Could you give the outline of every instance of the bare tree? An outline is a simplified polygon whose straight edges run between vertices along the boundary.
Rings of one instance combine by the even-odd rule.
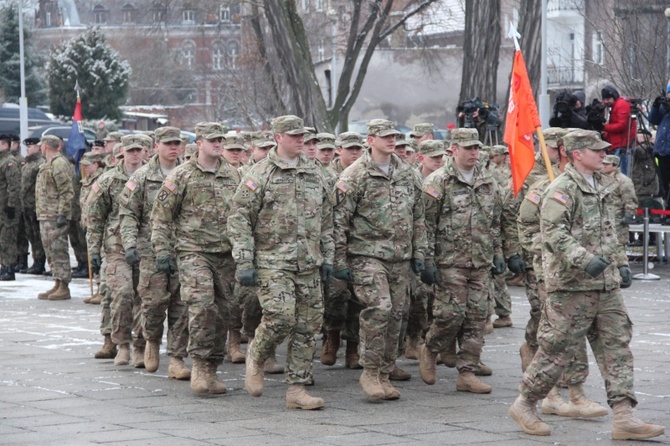
[[[532,89],[536,96],[536,100],[540,88],[541,60],[542,55],[541,52],[542,38],[541,34],[542,0],[521,0],[519,9],[520,13],[519,21],[520,45],[525,61]]]

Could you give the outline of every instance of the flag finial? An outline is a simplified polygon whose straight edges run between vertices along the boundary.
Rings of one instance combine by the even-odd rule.
[[[520,50],[520,46],[518,41],[521,37],[521,36],[518,32],[514,24],[510,19],[510,28],[507,37],[513,39],[515,46],[516,51]]]
[[[80,96],[81,88],[78,83],[78,80],[76,80],[74,90],[76,91],[77,95],[77,99],[80,99]]]

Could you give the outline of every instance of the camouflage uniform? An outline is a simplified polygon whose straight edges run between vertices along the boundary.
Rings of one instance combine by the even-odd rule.
[[[72,246],[80,270],[83,269],[87,269],[88,262],[86,250],[87,250],[85,232],[80,223],[82,211],[81,209],[80,202],[81,191],[82,185],[81,176],[75,174],[73,177],[73,190],[74,194],[72,208],[72,214],[69,223],[68,233],[71,246]]]
[[[23,211],[23,215],[26,232],[32,251],[32,256],[35,261],[44,263],[46,257],[40,236],[39,223],[37,219],[35,191],[37,175],[40,167],[45,161],[41,153],[38,152],[25,158],[25,164],[22,169],[21,176],[21,200]]]
[[[635,191],[634,185],[631,179],[617,169],[607,177],[612,180],[609,185],[610,193],[613,198],[610,203],[613,203],[613,220],[617,228],[617,232],[619,243],[624,246],[628,244],[629,238],[629,225],[623,222],[624,215],[630,215],[635,216],[637,212],[638,200]],[[611,157],[608,161],[612,162]],[[618,157],[616,162],[618,163]]]
[[[127,182],[121,194],[119,207],[120,229],[124,252],[136,247],[140,254],[138,293],[141,299],[141,307],[143,331],[145,340],[162,342],[164,323],[167,314],[168,325],[167,338],[167,355],[182,358],[187,356],[188,332],[188,310],[186,304],[180,299],[180,286],[178,272],[169,275],[157,270],[154,253],[151,244],[151,214],[154,203],[165,179],[158,157],[154,155],[147,164],[136,171]],[[174,249],[169,254],[174,257]]]
[[[3,267],[3,273],[5,267],[13,266],[17,260],[17,237],[19,213],[21,208],[20,201],[20,187],[21,175],[20,168],[18,163],[9,150],[0,153],[0,205],[3,207],[0,210],[0,245],[3,247],[0,250],[0,263]],[[9,219],[8,212],[14,212],[13,217]],[[7,211],[10,207],[13,211]]]
[[[262,365],[280,343],[288,336],[286,382],[290,384],[306,384],[312,380],[312,361],[316,345],[316,337],[322,325],[323,305],[319,268],[323,263],[332,265],[333,252],[332,231],[332,207],[326,186],[314,163],[300,153],[296,166],[290,166],[277,155],[277,149],[273,148],[265,159],[254,165],[244,177],[233,199],[231,215],[228,221],[228,232],[233,244],[233,254],[238,270],[256,269],[258,276],[257,294],[264,313],[246,356]],[[304,132],[302,120],[292,116],[277,133]]]
[[[52,274],[53,278],[67,284],[71,281],[71,274],[68,239],[68,226],[57,227],[56,221],[59,216],[64,216],[67,220],[71,219],[71,210],[74,197],[73,184],[74,170],[72,165],[61,153],[57,153],[51,159],[46,161],[40,166],[36,181],[36,210],[37,218],[40,223],[40,233],[42,242]]]

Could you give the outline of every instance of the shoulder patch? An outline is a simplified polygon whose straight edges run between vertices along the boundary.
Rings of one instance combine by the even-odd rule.
[[[177,189],[177,185],[171,181],[169,180],[165,180],[163,186],[168,190],[171,192],[173,192]]]
[[[162,201],[163,201],[168,197],[168,193],[166,190],[162,190],[158,193],[157,198],[157,200]]]
[[[137,185],[138,184],[131,180],[130,180],[126,183],[125,187],[131,191],[133,191],[136,189]]]
[[[538,206],[541,200],[541,196],[537,193],[533,191],[531,191],[526,195],[525,199]]]
[[[100,187],[97,181],[93,183],[92,190],[96,193],[100,192]]]
[[[349,187],[346,182],[345,182],[341,180],[336,184],[336,188],[343,193],[347,193],[349,191]]]
[[[424,192],[429,195],[436,199],[438,199],[441,197],[441,193],[434,186],[430,185],[429,185],[424,188]]]
[[[255,192],[258,187],[258,184],[252,179],[250,179],[245,182],[245,186],[250,190]]]
[[[569,198],[565,195],[559,192],[556,192],[551,198],[560,203],[564,205],[567,205]]]

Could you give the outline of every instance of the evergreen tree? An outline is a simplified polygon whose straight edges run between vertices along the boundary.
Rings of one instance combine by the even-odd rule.
[[[20,79],[20,56],[18,10],[17,4],[12,1],[0,7],[0,101],[4,95],[4,101],[18,103],[21,94]],[[24,25],[24,58],[26,82],[26,95],[28,99],[28,104],[33,107],[44,103],[46,99],[43,80],[35,68],[39,65],[31,54],[30,39],[30,34]]]
[[[116,120],[122,116],[119,106],[125,103],[128,93],[131,69],[128,63],[120,58],[117,52],[110,47],[101,31],[97,28],[92,28],[55,49],[51,54],[47,69],[48,73],[50,108],[53,114],[71,116],[76,100],[75,84],[77,80],[81,88],[82,112],[85,119],[97,119],[106,118]]]

